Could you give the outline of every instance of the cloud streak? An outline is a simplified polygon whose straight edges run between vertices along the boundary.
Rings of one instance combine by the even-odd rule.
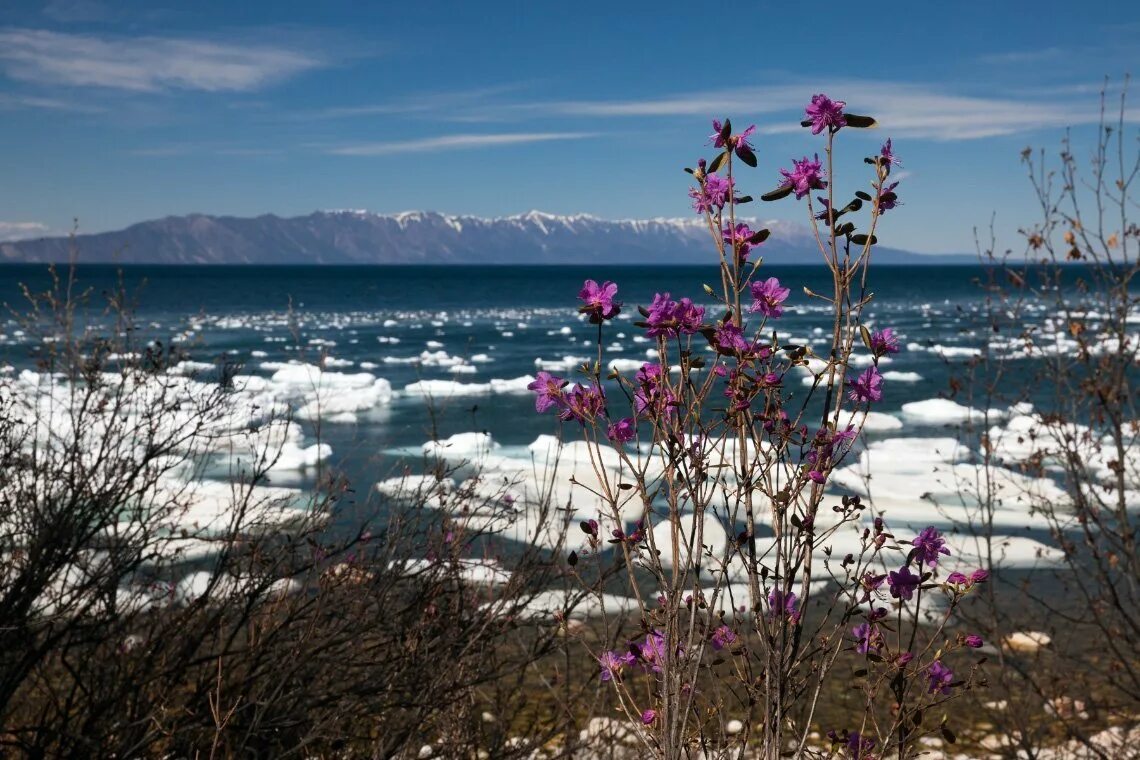
[[[762,127],[762,133],[777,134],[798,131],[803,107],[812,92],[824,92],[847,101],[852,111],[875,116],[885,132],[893,136],[940,141],[970,140],[1030,132],[1039,129],[1094,123],[1100,118],[1096,105],[1087,99],[986,97],[957,94],[933,85],[865,80],[847,80],[821,85],[788,84],[684,94],[650,99],[602,101],[567,101],[542,104],[541,110],[568,116],[595,117],[666,117],[715,116],[752,117],[788,112],[787,124]],[[1125,115],[1130,121],[1140,119],[1140,110],[1132,109]]]
[[[0,242],[7,241],[13,241],[47,236],[51,231],[47,225],[36,222],[18,222],[0,221]]]
[[[377,156],[403,153],[436,152],[500,147],[556,141],[576,140],[594,137],[597,133],[587,132],[516,132],[495,134],[457,134],[410,140],[372,142],[324,147],[323,152],[334,155],[351,156]]]
[[[140,37],[104,37],[19,28],[2,28],[0,32],[0,66],[9,78],[36,84],[94,87],[141,93],[181,90],[216,92],[240,92],[258,89],[323,65],[323,61],[311,54],[272,45],[225,43],[202,39],[146,36]]]

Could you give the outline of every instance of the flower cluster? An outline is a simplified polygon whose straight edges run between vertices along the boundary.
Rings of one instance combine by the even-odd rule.
[[[754,301],[749,310],[752,313],[760,313],[767,317],[777,318],[783,315],[783,304],[790,295],[790,288],[782,287],[780,281],[775,276],[765,280],[751,283],[750,290]]]
[[[825,129],[836,131],[847,124],[843,111],[846,105],[845,101],[834,101],[823,94],[818,94],[813,96],[810,104],[805,108],[805,112],[811,124],[812,135],[818,135]]]
[[[882,397],[882,386],[884,379],[876,367],[871,366],[853,380],[848,380],[849,398],[856,403],[867,403],[880,401]]]
[[[823,178],[822,164],[817,154],[813,160],[805,157],[801,160],[793,160],[793,170],[780,169],[780,173],[784,179],[782,187],[790,188],[794,191],[797,201],[807,195],[813,190],[821,190],[826,188],[828,183]]]
[[[660,673],[667,654],[667,646],[665,634],[660,631],[651,631],[639,642],[629,642],[628,652],[620,653],[612,650],[604,651],[597,658],[601,671],[601,681],[619,680],[625,672]]]
[[[600,285],[592,279],[587,279],[580,291],[578,297],[584,304],[578,308],[580,312],[589,315],[589,321],[594,324],[599,324],[616,316],[621,311],[621,303],[613,301],[619,287],[615,283],[607,281]]]
[[[576,384],[573,388],[567,389],[568,381],[544,371],[540,371],[526,388],[536,393],[535,408],[540,414],[556,407],[560,419],[567,421],[574,420],[584,425],[604,416],[606,404],[605,393],[602,387],[596,384],[586,385]]]
[[[699,331],[705,312],[704,307],[696,306],[689,298],[683,298],[679,301],[671,301],[669,292],[656,294],[646,313],[647,336],[673,338],[683,334],[693,334]]]

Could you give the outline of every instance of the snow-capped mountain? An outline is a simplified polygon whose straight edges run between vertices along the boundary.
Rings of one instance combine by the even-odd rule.
[[[703,217],[681,219],[607,220],[588,215],[555,215],[536,211],[512,216],[489,218],[418,211],[382,215],[360,210],[335,210],[288,218],[273,215],[245,218],[194,214],[143,222],[119,231],[79,236],[74,240],[81,261],[90,263],[221,264],[686,264],[710,261],[714,248]],[[771,263],[819,263],[820,257],[808,228],[787,222],[748,220],[754,229],[765,226],[773,233],[758,251]],[[0,243],[0,260],[12,262],[68,261],[71,242],[67,237]],[[885,248],[875,248],[878,262],[945,263],[949,257],[931,257]]]

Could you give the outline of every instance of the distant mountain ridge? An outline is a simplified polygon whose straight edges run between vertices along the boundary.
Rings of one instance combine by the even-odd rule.
[[[251,218],[194,214],[146,221],[118,231],[76,236],[80,262],[135,264],[271,264],[398,265],[421,264],[689,264],[707,262],[713,246],[703,217],[684,219],[606,220],[584,214],[563,216],[534,211],[512,216],[489,218],[424,211],[382,214],[358,210],[334,210],[287,218],[269,214]],[[822,263],[809,228],[784,221],[759,222],[773,234],[758,250],[766,262],[779,264]],[[0,243],[0,262],[67,262],[72,243],[66,236]],[[876,245],[874,258],[880,263],[934,264],[971,262],[970,257],[923,255]]]

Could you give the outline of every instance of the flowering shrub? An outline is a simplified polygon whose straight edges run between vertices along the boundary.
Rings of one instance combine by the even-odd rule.
[[[834,290],[794,297],[791,286],[763,274],[762,246],[770,233],[737,213],[754,198],[739,192],[738,169],[757,165],[753,126],[734,134],[730,120],[712,122],[715,157],[690,170],[692,208],[706,221],[715,252],[719,287],[703,286],[711,306],[657,292],[636,323],[655,344],[657,354],[632,375],[606,371],[602,335],[620,308],[617,283],[587,280],[579,294],[580,309],[598,329],[598,360],[582,367],[578,384],[542,371],[532,385],[538,413],[552,411],[580,432],[598,476],[602,510],[582,523],[590,548],[571,557],[572,570],[600,599],[604,554],[615,552],[636,605],[639,633],[613,632],[608,646],[592,651],[601,675],[650,753],[665,758],[685,757],[692,746],[739,757],[742,746],[755,747],[764,758],[812,751],[864,758],[890,753],[901,757],[924,735],[936,730],[954,739],[938,707],[973,685],[976,663],[962,652],[981,645],[977,636],[947,633],[952,611],[985,577],[985,570],[939,578],[940,560],[951,553],[934,527],[903,541],[859,500],[832,489],[829,476],[855,448],[866,414],[889,390],[877,364],[900,347],[890,326],[872,332],[864,318],[871,261],[881,214],[900,205],[890,171],[897,162],[890,139],[867,162],[870,184],[849,199],[837,199],[834,173],[836,140],[843,130],[873,126],[874,121],[821,94],[813,97],[802,124],[823,139],[822,152],[792,162],[762,201],[802,201]],[[830,350],[821,356],[781,333],[780,318],[806,300],[827,306]],[[860,692],[860,706],[839,726],[817,726],[817,706],[829,684]],[[730,738],[718,714],[746,715],[740,735]],[[622,470],[617,482],[603,475],[603,456],[619,458]],[[833,745],[809,747],[809,735],[821,727]],[[853,673],[837,668],[842,656],[854,664]]]

